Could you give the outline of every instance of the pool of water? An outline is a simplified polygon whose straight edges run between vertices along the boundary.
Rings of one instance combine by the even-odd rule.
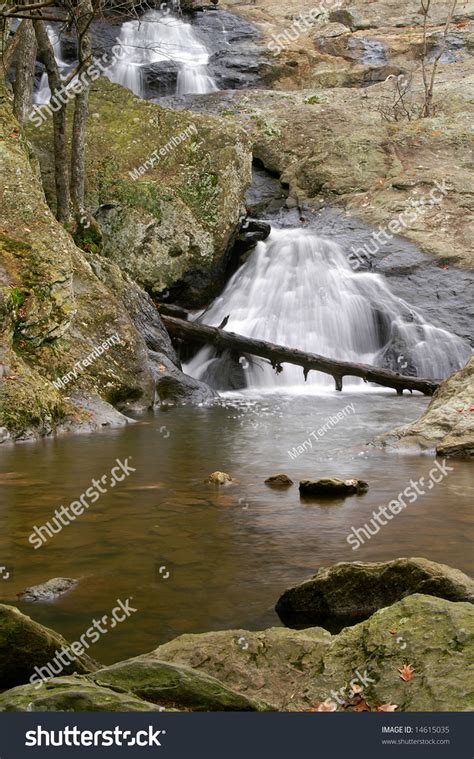
[[[88,652],[105,664],[144,652],[179,634],[237,627],[256,629],[279,623],[272,607],[284,589],[312,574],[318,567],[345,560],[386,560],[401,556],[423,556],[472,571],[472,552],[469,542],[473,489],[469,462],[450,462],[454,469],[442,482],[412,504],[356,552],[345,540],[349,531],[369,520],[375,508],[390,501],[413,480],[426,475],[433,464],[433,454],[384,452],[366,445],[375,435],[419,416],[429,400],[417,395],[400,397],[375,390],[367,392],[329,392],[324,395],[269,395],[227,398],[213,408],[180,408],[149,415],[126,427],[93,435],[68,436],[0,449],[0,561],[11,575],[0,581],[0,595],[5,602],[15,602],[16,594],[24,588],[62,575],[81,579],[78,587],[51,604],[19,603],[20,609],[74,641],[97,619],[110,612],[117,599],[130,599],[136,613],[102,637]],[[33,529],[51,519],[55,510],[78,499],[96,479],[111,471],[117,457],[137,470],[105,493],[78,518],[36,551],[27,540]],[[329,502],[300,500],[297,480],[324,476],[359,477],[369,481],[370,491],[364,496]],[[296,484],[284,492],[269,489],[263,480],[278,472],[286,472]],[[203,482],[215,469],[230,473],[237,482],[222,489]],[[355,408],[319,436],[318,430],[351,403]],[[313,448],[293,458],[289,454],[314,432]]]

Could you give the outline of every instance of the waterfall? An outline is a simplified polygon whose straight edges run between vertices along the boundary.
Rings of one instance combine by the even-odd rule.
[[[445,330],[429,324],[412,306],[392,293],[383,277],[377,274],[353,271],[341,246],[307,231],[274,229],[266,242],[260,242],[246,263],[235,273],[222,294],[200,318],[206,324],[217,326],[229,315],[225,330],[337,359],[388,367],[402,373],[441,379],[465,364],[472,351],[466,342]],[[258,388],[280,388],[298,386],[301,390],[308,385],[334,387],[333,379],[318,372],[310,372],[305,385],[301,368],[286,364],[281,374],[277,374],[267,362],[240,359],[240,376],[243,386]],[[218,357],[213,349],[206,347],[197,354],[187,367],[189,373],[218,387],[217,379],[228,370],[232,360],[228,356]],[[224,378],[221,389],[238,389]],[[361,380],[350,378],[345,383],[360,384]]]
[[[118,43],[126,50],[126,56],[112,65],[106,73],[110,80],[128,88],[141,97],[145,97],[144,68],[153,64],[169,61],[178,65],[177,94],[204,94],[218,89],[213,79],[206,73],[209,60],[209,53],[205,45],[199,40],[190,24],[171,14],[163,11],[148,11],[141,19],[127,22],[122,25]]]
[[[67,72],[72,69],[72,66],[64,61],[62,57],[61,43],[59,35],[55,28],[51,24],[47,24],[46,27],[47,33],[53,49],[60,76],[64,77]],[[39,105],[49,103],[51,96],[47,74],[45,71],[41,77],[38,87],[33,96],[33,102]]]

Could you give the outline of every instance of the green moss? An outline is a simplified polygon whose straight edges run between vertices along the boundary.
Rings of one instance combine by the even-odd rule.
[[[218,223],[219,215],[219,180],[217,175],[213,173],[205,173],[200,175],[182,187],[178,188],[178,195],[195,213],[199,219],[209,226],[213,226]]]

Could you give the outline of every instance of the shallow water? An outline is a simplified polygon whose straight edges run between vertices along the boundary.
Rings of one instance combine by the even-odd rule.
[[[462,461],[451,462],[454,472],[394,519],[359,550],[353,551],[345,539],[351,528],[367,522],[374,509],[395,497],[410,481],[426,475],[433,464],[433,455],[387,453],[364,445],[377,434],[417,417],[429,400],[420,396],[399,396],[374,389],[368,392],[316,395],[241,397],[224,399],[219,407],[185,408],[152,414],[125,428],[94,435],[72,436],[0,449],[0,512],[2,516],[0,563],[10,571],[10,579],[0,581],[1,599],[13,601],[20,590],[59,575],[82,578],[78,588],[51,604],[20,603],[20,609],[74,641],[119,600],[132,596],[135,613],[89,649],[90,656],[107,663],[142,653],[179,634],[235,627],[259,628],[279,623],[272,609],[282,590],[312,574],[318,567],[342,560],[385,560],[400,556],[423,556],[472,571],[472,552],[468,540],[473,490],[470,464]],[[33,526],[45,523],[62,504],[68,505],[88,489],[92,479],[110,472],[116,458],[126,460],[137,470],[37,551],[27,542]],[[371,483],[368,495],[330,502],[300,502],[297,480],[325,476],[360,477]],[[315,442],[312,450],[293,459],[287,453],[350,403],[356,408]],[[202,482],[213,470],[227,471],[237,479],[236,485],[219,489]],[[266,476],[285,471],[296,483],[283,493],[264,486]]]

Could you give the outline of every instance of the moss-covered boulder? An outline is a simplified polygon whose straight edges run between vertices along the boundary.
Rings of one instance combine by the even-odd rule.
[[[396,704],[396,711],[465,711],[474,709],[472,682],[472,665],[474,654],[474,608],[470,603],[452,602],[430,596],[415,594],[379,611],[367,620],[334,636],[318,627],[299,631],[275,628],[261,632],[238,630],[198,635],[184,635],[158,648],[154,654],[161,659],[190,665],[213,676],[250,697],[261,697],[280,710],[299,711],[310,709],[323,702],[331,702],[338,711],[352,711],[363,698],[373,712],[383,704]],[[359,687],[355,699],[351,683]]]
[[[206,394],[203,384],[187,387],[179,362],[157,312],[148,296],[126,277],[113,262],[77,248],[68,232],[57,222],[47,204],[31,148],[13,116],[11,99],[7,91],[0,87],[0,213],[2,220],[0,237],[0,441],[50,434],[61,429],[92,428],[128,422],[122,411],[151,407],[155,401],[158,382],[170,375],[178,386],[184,385],[179,399],[203,401]],[[59,382],[66,374],[70,376],[66,384]]]
[[[346,562],[320,569],[312,578],[284,592],[276,604],[276,610],[283,623],[291,627],[304,627],[319,625],[332,630],[341,629],[344,625],[353,624],[369,617],[376,611],[412,594],[419,593],[436,596],[453,601],[466,601],[474,603],[474,581],[459,570],[421,558],[401,558],[393,561],[376,563],[362,562]]]
[[[309,682],[319,683],[322,692],[325,682],[323,677],[324,659],[332,640],[330,633],[320,628],[312,628],[299,631],[282,628],[271,628],[263,631],[232,630],[197,634],[185,634],[157,648],[152,654],[159,659],[191,667],[196,671],[210,675],[229,687],[252,699],[258,698],[281,710],[297,710],[305,702],[304,693]]]
[[[162,711],[163,709],[133,696],[132,694],[97,685],[86,677],[76,676],[52,678],[37,689],[34,685],[25,685],[17,687],[0,694],[0,712],[82,712],[86,711],[103,712],[149,712]]]
[[[93,676],[96,683],[113,687],[119,687],[145,700],[165,706],[196,711],[260,711],[268,708],[262,701],[250,699],[234,691],[214,678],[185,666],[159,661],[153,653],[121,662],[96,672]]]
[[[474,457],[474,410],[473,406],[474,390],[474,358],[471,358],[465,367],[452,375],[442,383],[434,395],[428,407],[419,419],[412,423],[396,429],[378,438],[376,441],[388,446],[400,448],[411,447],[426,449],[435,448],[437,455],[447,457]]]
[[[45,666],[55,658],[57,652],[64,647],[68,648],[69,644],[62,636],[52,630],[41,625],[22,613],[16,607],[0,604],[0,689],[11,688],[19,684],[28,683],[35,671],[35,667]],[[64,663],[64,674],[75,672],[84,673],[92,671],[98,667],[88,656],[82,655],[70,664]]]
[[[229,246],[238,226],[243,208],[244,192],[251,179],[251,159],[250,144],[243,130],[222,119],[203,115],[172,111],[134,96],[130,91],[103,78],[92,84],[87,146],[87,208],[99,224],[102,238],[95,247],[150,292],[159,293],[170,291],[174,299],[189,307],[204,305],[216,293],[222,283],[228,260]],[[39,158],[46,190],[52,189],[50,124],[48,120],[41,128],[30,128],[29,134]]]

